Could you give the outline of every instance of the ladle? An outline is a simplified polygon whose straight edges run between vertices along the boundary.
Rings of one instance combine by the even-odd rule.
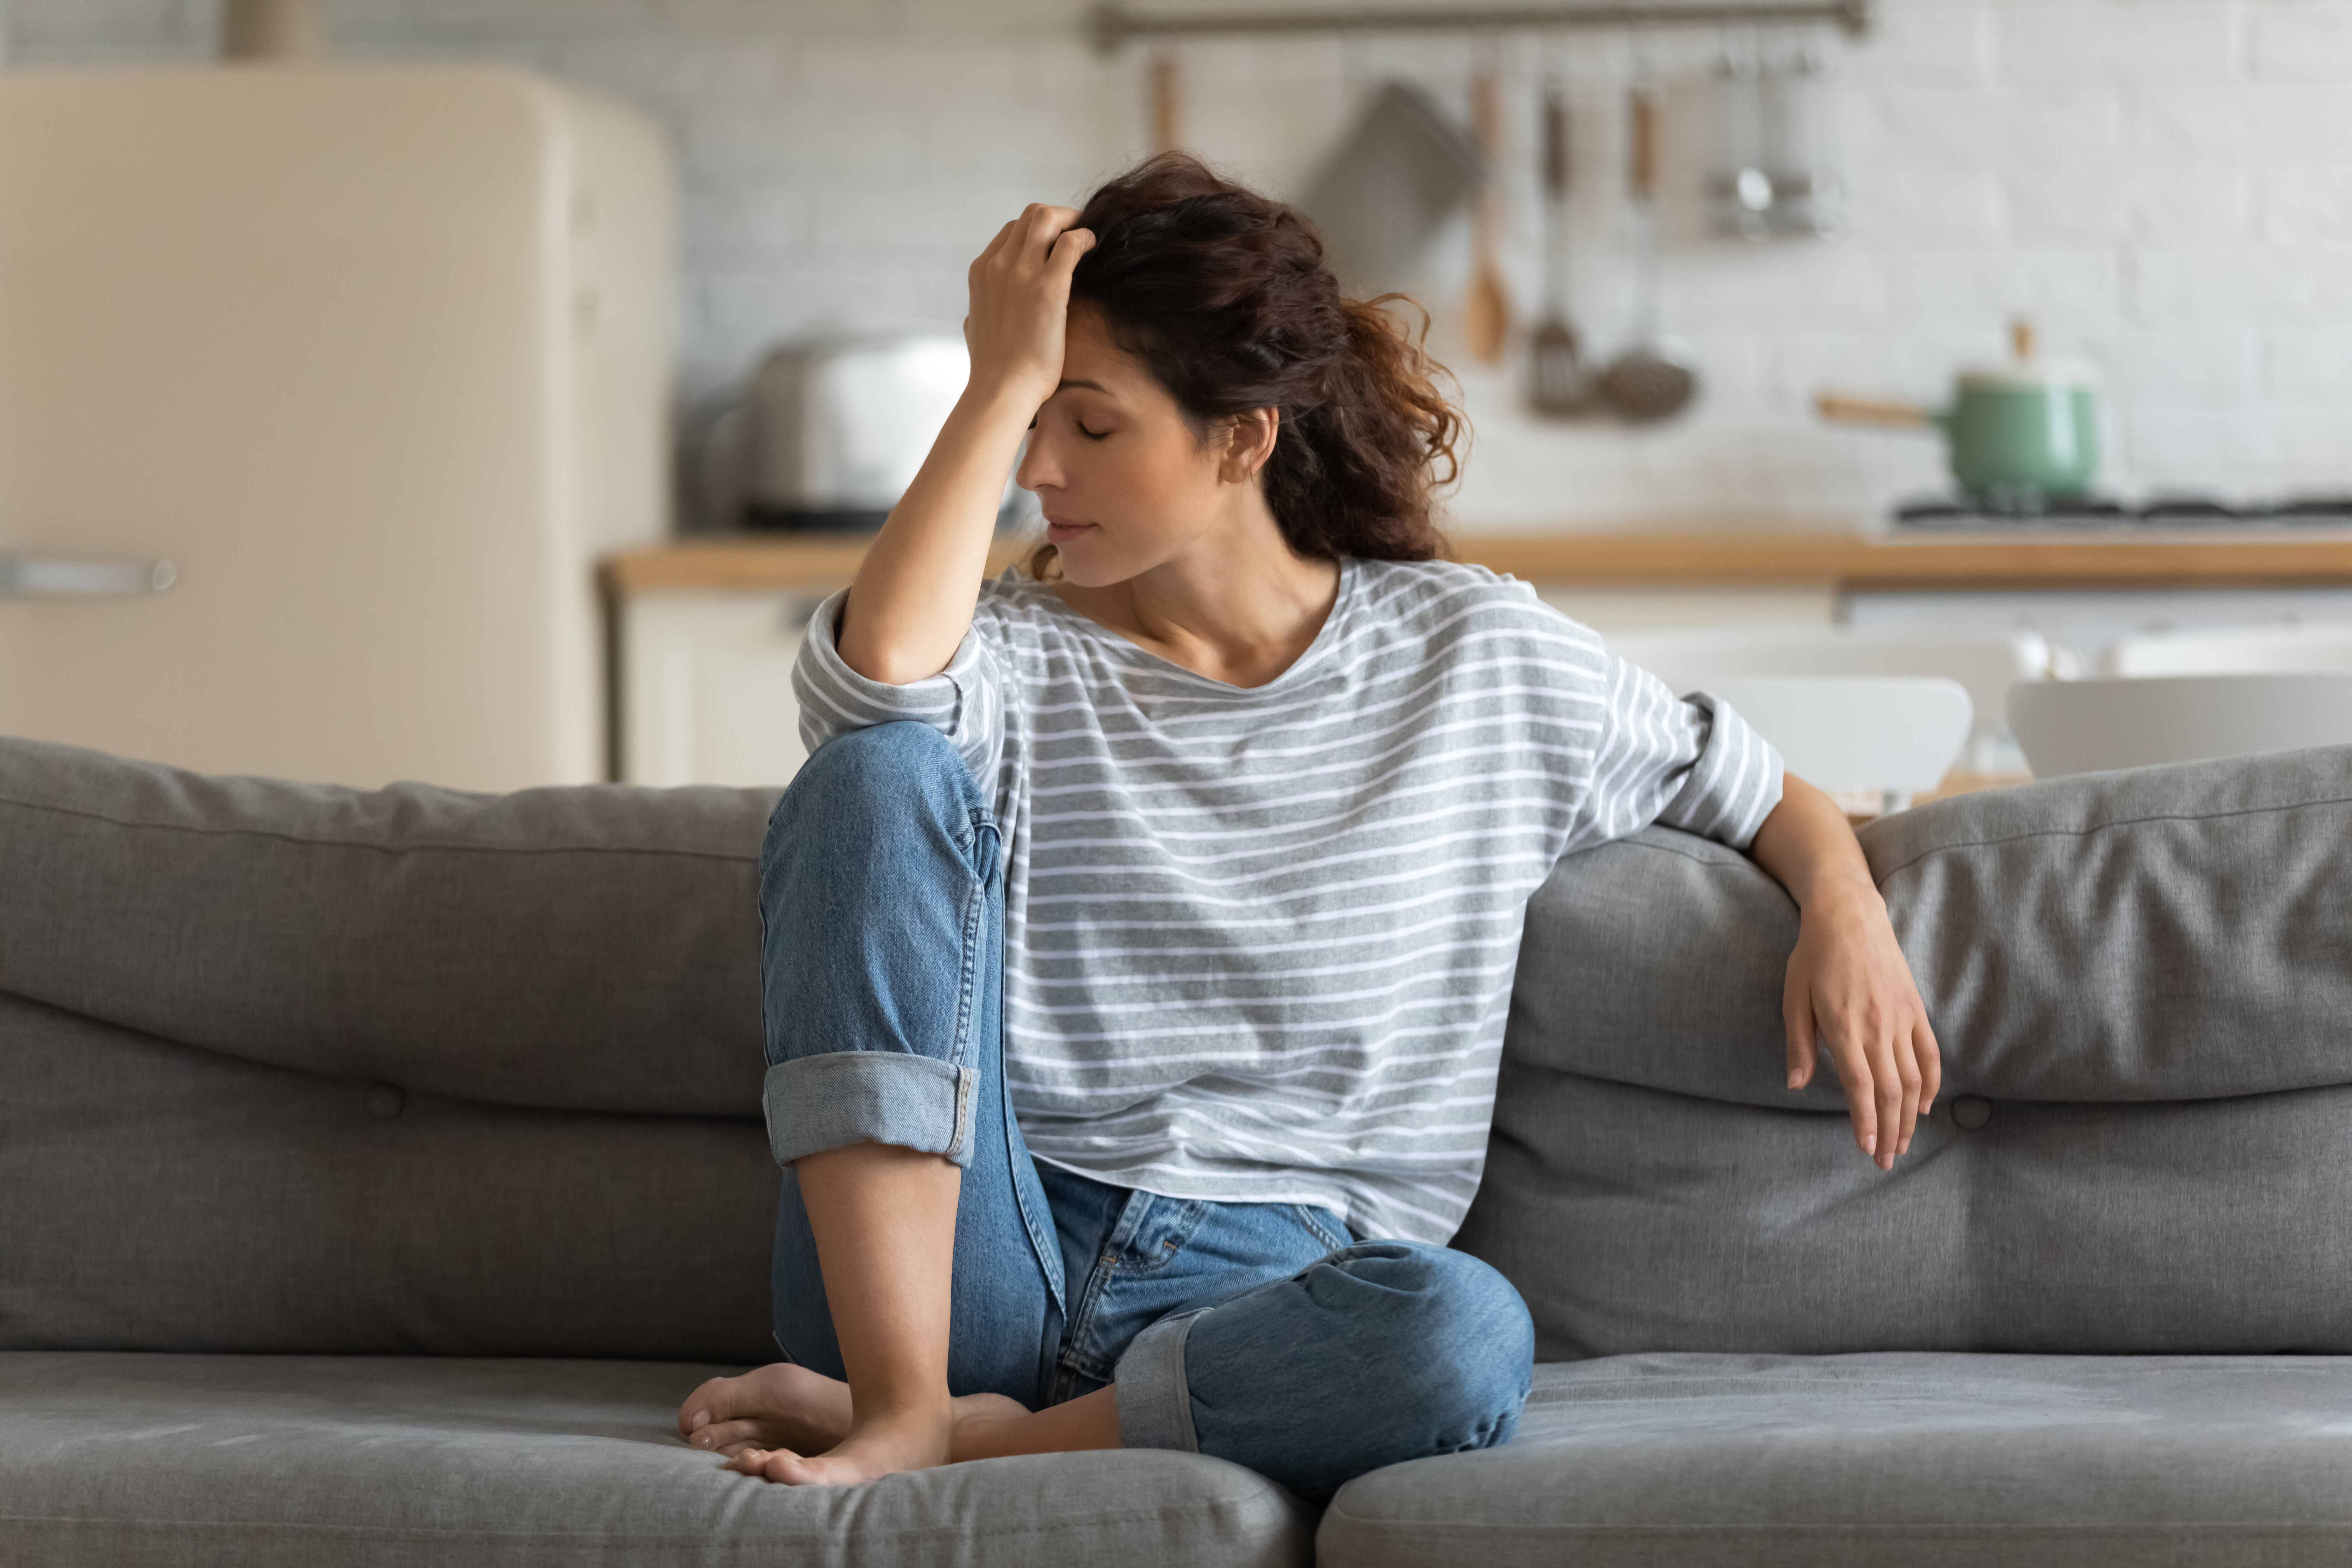
[[[1631,423],[1653,423],[1678,415],[1695,397],[1698,385],[1696,360],[1688,346],[1661,332],[1657,179],[1660,94],[1654,82],[1638,80],[1630,98],[1631,162],[1629,189],[1633,229],[1636,301],[1634,343],[1605,369],[1597,384],[1598,395],[1612,412]]]

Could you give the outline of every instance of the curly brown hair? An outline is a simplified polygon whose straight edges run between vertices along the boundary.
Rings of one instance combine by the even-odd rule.
[[[1424,350],[1429,315],[1404,295],[1343,300],[1315,227],[1299,211],[1217,175],[1193,156],[1173,152],[1156,156],[1094,191],[1076,222],[1097,237],[1075,268],[1070,299],[1102,310],[1115,342],[1143,363],[1204,437],[1215,424],[1270,406],[1280,413],[1275,448],[1260,473],[1269,508],[1291,547],[1307,557],[1423,561],[1445,554],[1433,491],[1458,479],[1467,425],[1438,384],[1452,378]],[[1041,543],[1026,563],[1039,579],[1052,569],[1055,548]],[[1398,304],[1420,313],[1417,332],[1390,312]]]

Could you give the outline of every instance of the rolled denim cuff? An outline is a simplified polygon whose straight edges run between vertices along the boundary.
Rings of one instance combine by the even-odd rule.
[[[973,1121],[980,1080],[978,1071],[932,1058],[897,1051],[852,1050],[800,1057],[769,1068],[763,1082],[763,1106],[772,1153],[781,1166],[803,1157],[866,1141],[944,1155],[959,1166],[969,1167],[973,1153]]]
[[[1184,1369],[1184,1343],[1199,1311],[1157,1321],[1136,1337],[1121,1356],[1114,1371],[1121,1442],[1124,1447],[1199,1452]]]

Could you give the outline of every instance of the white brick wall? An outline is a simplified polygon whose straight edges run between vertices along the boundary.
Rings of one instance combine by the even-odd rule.
[[[1999,357],[2009,316],[2032,315],[2052,348],[2093,358],[2108,374],[2111,480],[2128,492],[2168,485],[2242,494],[2352,485],[2352,4],[2338,0],[1880,0],[1881,26],[1858,47],[1830,38],[1853,196],[1845,239],[1756,247],[1708,237],[1695,212],[1714,38],[1675,34],[1652,46],[1670,85],[1667,318],[1705,363],[1706,397],[1689,419],[1663,431],[1539,425],[1518,411],[1517,371],[1462,371],[1479,443],[1455,511],[1481,526],[1603,525],[1645,515],[1857,521],[1939,480],[1938,454],[1927,440],[1821,428],[1809,405],[1822,386],[1936,398],[1957,363]],[[487,56],[529,65],[634,99],[674,128],[686,168],[686,385],[698,395],[725,385],[775,338],[828,324],[957,319],[963,262],[1025,199],[1071,200],[1142,152],[1141,53],[1103,60],[1082,39],[1086,0],[333,0],[331,30],[349,56]],[[1531,86],[1547,50],[1578,94],[1573,300],[1588,342],[1611,352],[1628,328],[1619,95],[1632,62],[1623,37],[1556,40],[1414,37],[1189,44],[1183,51],[1193,143],[1218,163],[1288,195],[1311,176],[1367,84],[1401,73],[1459,105],[1480,48],[1497,48],[1514,89],[1510,273],[1524,312],[1535,304]],[[209,0],[5,0],[12,67],[202,58],[217,14]],[[1454,236],[1429,279],[1441,353],[1455,349],[1466,242]]]

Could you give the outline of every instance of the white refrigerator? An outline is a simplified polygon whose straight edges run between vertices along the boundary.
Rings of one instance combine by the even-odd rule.
[[[0,76],[0,731],[198,768],[373,786],[397,778],[497,790],[608,776],[606,661],[593,567],[611,548],[656,539],[667,530],[675,221],[671,158],[657,128],[636,111],[513,69],[275,64]]]

